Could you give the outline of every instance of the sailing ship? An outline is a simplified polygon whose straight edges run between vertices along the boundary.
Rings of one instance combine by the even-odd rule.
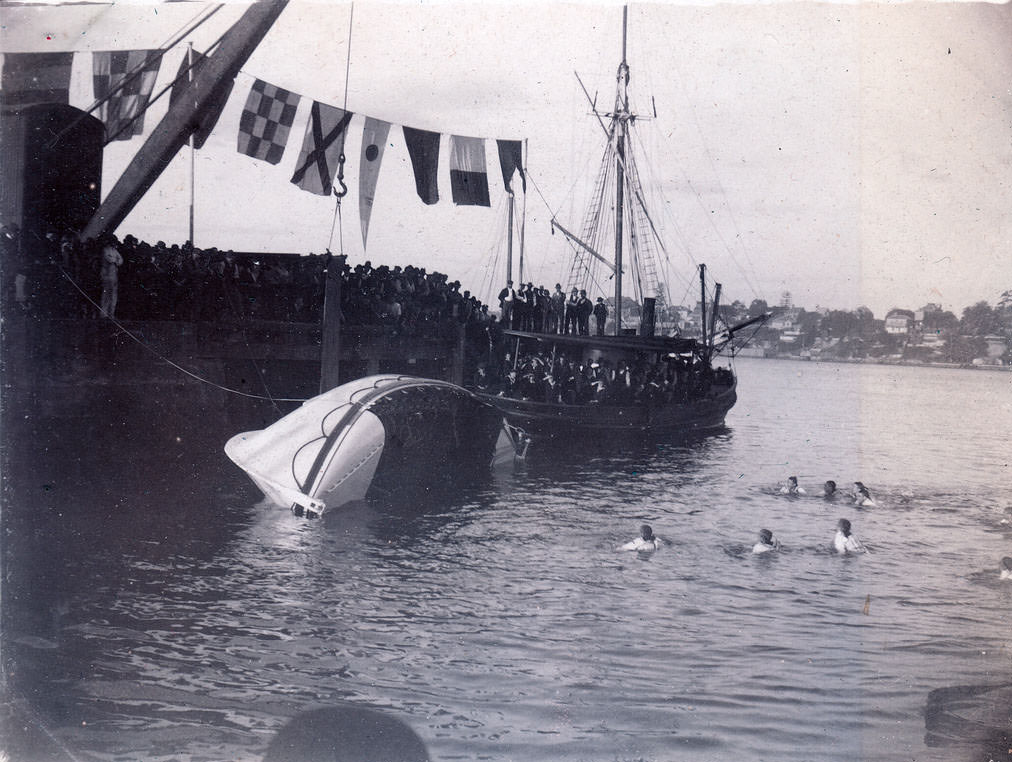
[[[604,115],[593,109],[607,137],[607,146],[580,236],[572,233],[554,218],[551,225],[573,243],[574,255],[565,294],[573,294],[565,309],[571,310],[580,284],[602,280],[596,275],[603,271],[614,281],[613,334],[591,336],[586,312],[579,321],[556,313],[552,325],[506,324],[499,356],[474,382],[477,395],[501,411],[508,422],[530,436],[534,441],[582,435],[649,434],[670,437],[719,428],[736,400],[736,377],[731,367],[715,367],[715,362],[726,350],[729,358],[741,343],[738,333],[769,318],[764,314],[718,331],[721,284],[716,283],[712,302],[708,298],[705,265],[699,265],[701,329],[699,338],[656,334],[654,313],[663,297],[657,274],[659,253],[664,248],[646,205],[630,135],[637,116],[630,108],[629,89],[630,71],[626,56],[627,8],[623,9],[622,47],[614,109]],[[630,275],[635,301],[642,306],[639,326],[623,327],[623,287]],[[601,254],[609,238],[613,240],[611,258]],[[610,200],[614,201],[615,217],[604,214]]]

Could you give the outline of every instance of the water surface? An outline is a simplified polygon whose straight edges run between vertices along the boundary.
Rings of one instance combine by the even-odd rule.
[[[739,401],[716,436],[609,456],[559,452],[408,506],[392,498],[354,505],[312,523],[261,502],[239,472],[225,465],[215,483],[188,484],[92,506],[82,494],[77,516],[57,517],[45,529],[61,552],[35,573],[46,590],[16,632],[14,684],[54,740],[79,760],[257,760],[285,720],[310,709],[347,700],[385,709],[418,732],[435,760],[944,760],[977,758],[980,738],[926,736],[925,710],[930,692],[955,686],[1012,683],[1009,619],[1012,583],[999,584],[997,563],[1012,550],[1008,433],[1012,428],[1012,374],[936,369],[741,360]],[[879,507],[862,509],[816,496],[825,479],[868,484]],[[845,516],[871,553],[842,558],[830,551],[834,527]],[[648,522],[667,544],[651,556],[615,550]],[[760,527],[769,527],[784,545],[780,553],[754,556],[749,552]],[[775,494],[774,485],[793,473],[812,494],[798,499]],[[972,705],[962,715],[993,723],[998,709],[980,710]]]

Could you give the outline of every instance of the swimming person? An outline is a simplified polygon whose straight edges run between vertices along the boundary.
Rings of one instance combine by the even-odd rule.
[[[861,481],[854,482],[855,490],[853,497],[854,497],[855,505],[859,507],[875,507],[876,503],[872,498],[868,489]]]
[[[838,522],[836,534],[834,538],[834,546],[837,552],[841,554],[852,553],[865,553],[867,550],[857,538],[851,534],[851,524],[849,520],[841,518]]]
[[[334,706],[310,710],[294,717],[277,732],[263,757],[261,762],[429,762],[430,758],[424,742],[409,726],[398,718],[371,707],[343,703]]]
[[[1012,557],[1007,556],[1002,559],[1000,567],[1000,580],[1012,580]]]
[[[823,498],[831,500],[835,500],[837,493],[837,486],[835,481],[831,480],[827,480],[824,484],[823,491]]]
[[[789,476],[787,485],[780,488],[780,494],[798,495],[802,495],[806,494],[806,491],[798,486],[797,476]]]
[[[779,550],[781,546],[779,540],[774,539],[772,532],[768,529],[762,528],[759,533],[759,541],[753,546],[752,553],[759,554]]]
[[[661,540],[653,534],[652,528],[645,524],[640,526],[641,536],[633,540],[622,545],[619,549],[624,550],[651,551],[655,550],[661,546]]]

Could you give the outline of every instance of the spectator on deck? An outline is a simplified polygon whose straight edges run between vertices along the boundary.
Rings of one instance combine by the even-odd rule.
[[[596,320],[597,336],[603,336],[605,331],[605,326],[608,314],[608,309],[604,302],[603,297],[598,297],[597,302],[593,308],[593,314]]]
[[[119,267],[123,265],[124,261],[117,247],[115,238],[110,234],[103,240],[101,267],[101,278],[102,288],[100,308],[102,314],[109,318],[114,318],[118,300],[118,275]]]
[[[566,298],[561,286],[558,282],[555,287],[555,291],[549,296],[549,303],[547,325],[546,329],[548,333],[557,334],[563,332],[563,324],[565,309]]]
[[[565,304],[565,323],[562,333],[575,335],[578,334],[578,315],[579,293],[577,287],[572,287],[570,295]]]

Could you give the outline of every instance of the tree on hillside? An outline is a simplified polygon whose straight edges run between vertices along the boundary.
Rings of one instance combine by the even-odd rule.
[[[979,301],[975,305],[965,308],[960,323],[960,333],[971,336],[984,336],[998,333],[1001,327],[1000,315],[985,301]]]
[[[944,348],[944,354],[949,361],[967,365],[975,358],[984,356],[987,351],[986,342],[982,336],[967,336],[955,334],[950,334],[946,340]]]
[[[922,333],[927,334],[932,333],[942,336],[946,336],[957,332],[959,327],[959,320],[951,311],[934,311],[925,313],[922,325]]]
[[[823,316],[816,312],[811,312],[801,309],[798,314],[797,320],[802,342],[802,347],[811,347],[818,335]]]
[[[739,300],[735,300],[728,306],[723,308],[723,315],[726,321],[732,325],[743,321],[749,317],[749,310],[747,306]]]
[[[866,339],[872,337],[881,329],[883,321],[876,321],[873,313],[867,306],[861,306],[854,311],[855,327],[858,335]]]
[[[829,338],[840,339],[847,337],[853,329],[856,323],[853,313],[842,310],[831,310],[822,320],[821,325],[821,329]]]
[[[754,299],[752,302],[748,310],[748,317],[756,317],[769,312],[769,308],[767,302],[762,299]]]
[[[999,325],[998,332],[1005,337],[1006,349],[1002,357],[1006,363],[1012,363],[1012,290],[1006,290],[1002,294],[994,310],[997,321]]]

